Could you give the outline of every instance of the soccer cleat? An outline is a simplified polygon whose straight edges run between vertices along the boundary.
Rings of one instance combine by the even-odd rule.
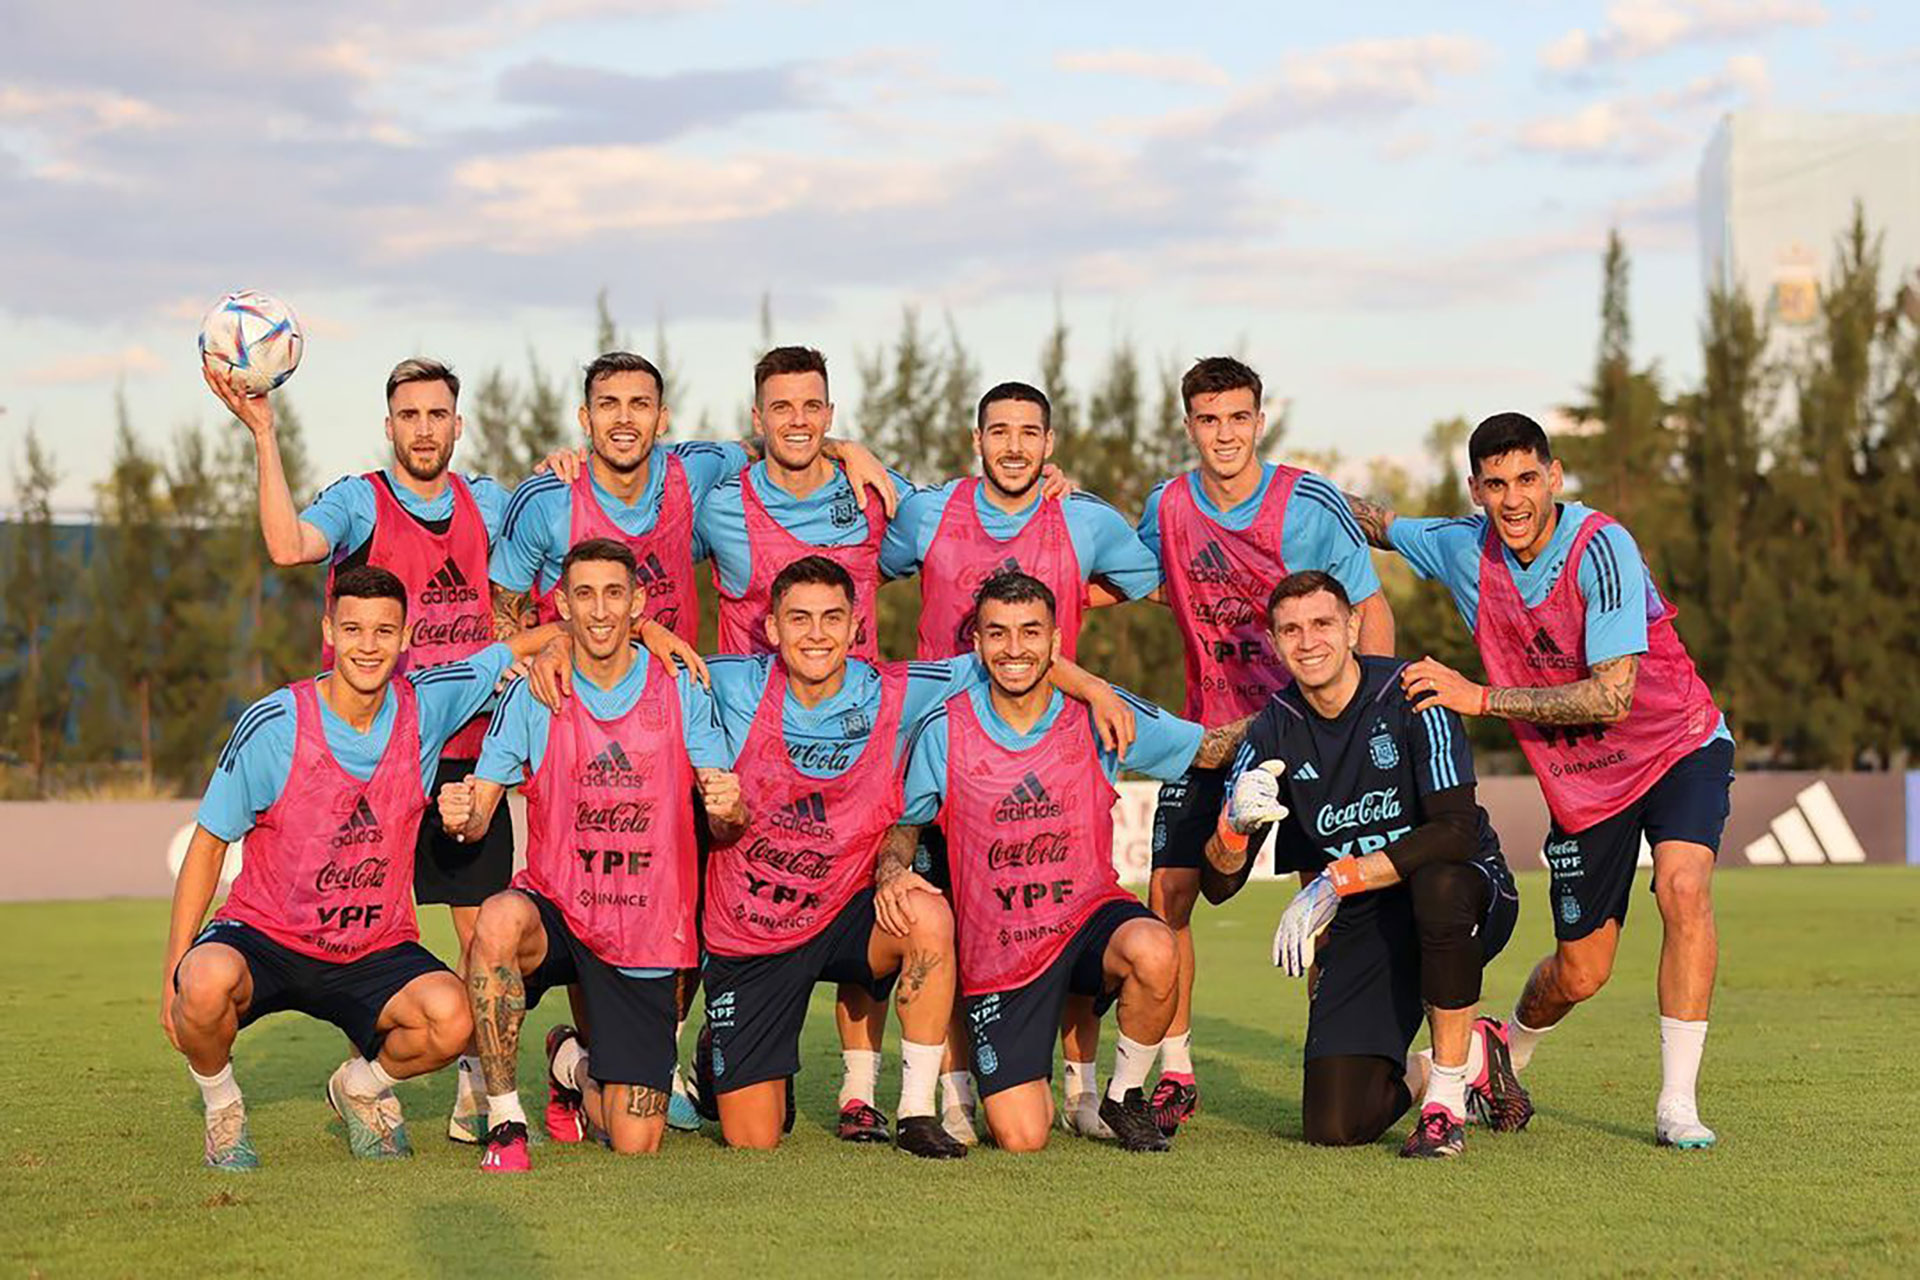
[[[1524,1088],[1512,1066],[1506,1025],[1499,1020],[1483,1016],[1475,1019],[1471,1033],[1482,1038],[1484,1062],[1481,1075],[1468,1084],[1468,1118],[1497,1132],[1512,1133],[1524,1129],[1532,1117],[1533,1108],[1528,1091]]]
[[[1660,1112],[1656,1121],[1656,1145],[1681,1150],[1704,1150],[1714,1148],[1718,1136],[1702,1123],[1691,1109],[1674,1108]]]
[[[1108,1141],[1114,1140],[1115,1133],[1100,1116],[1100,1098],[1097,1093],[1090,1091],[1074,1095],[1067,1099],[1058,1116],[1061,1127],[1069,1133],[1092,1139]]]
[[[261,1166],[258,1154],[250,1139],[244,1102],[237,1101],[208,1113],[206,1117],[205,1162],[207,1167],[226,1171],[243,1172],[255,1170]]]
[[[456,1097],[455,1106],[449,1117],[447,1135],[450,1141],[465,1144],[478,1144],[484,1142],[488,1130],[484,1099],[462,1093]]]
[[[366,1159],[386,1159],[410,1157],[412,1152],[397,1098],[388,1089],[379,1095],[367,1097],[351,1094],[346,1088],[344,1078],[349,1064],[343,1063],[327,1081],[326,1094],[330,1107],[346,1126],[350,1150],[355,1157]]]
[[[1164,1135],[1171,1137],[1184,1122],[1192,1117],[1199,1109],[1199,1097],[1196,1083],[1190,1076],[1184,1080],[1164,1074],[1155,1087],[1147,1106],[1156,1124]]]
[[[694,1101],[684,1093],[676,1091],[670,1094],[667,1115],[667,1124],[672,1129],[685,1132],[694,1132],[699,1130],[702,1124],[702,1117]]]
[[[516,1173],[530,1171],[530,1163],[527,1125],[518,1121],[505,1121],[489,1130],[479,1167],[483,1173]]]
[[[582,1142],[584,1135],[581,1119],[583,1102],[580,1091],[563,1086],[555,1075],[553,1065],[558,1052],[568,1040],[577,1037],[577,1030],[568,1024],[558,1024],[548,1032],[545,1043],[548,1066],[548,1096],[544,1117],[545,1125],[549,1138],[556,1143],[573,1144]]]
[[[887,1143],[893,1139],[886,1117],[868,1103],[855,1099],[848,1102],[839,1112],[837,1133],[840,1140],[855,1143]]]
[[[1170,1132],[1164,1129],[1143,1100],[1139,1088],[1126,1090],[1123,1100],[1118,1101],[1103,1095],[1098,1106],[1098,1118],[1106,1124],[1121,1147],[1129,1152],[1163,1152],[1170,1149]]]
[[[968,1153],[967,1147],[953,1139],[933,1116],[902,1117],[898,1122],[895,1141],[898,1148],[918,1157],[933,1159],[955,1159],[965,1157]]]
[[[1459,1155],[1464,1150],[1464,1121],[1438,1103],[1430,1103],[1423,1107],[1418,1121],[1398,1153],[1405,1158],[1441,1158]]]
[[[966,1146],[979,1145],[980,1138],[976,1124],[976,1110],[972,1104],[959,1103],[949,1105],[943,1109],[941,1116],[942,1129],[954,1140]]]

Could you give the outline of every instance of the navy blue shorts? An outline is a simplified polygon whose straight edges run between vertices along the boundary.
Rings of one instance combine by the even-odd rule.
[[[477,760],[441,759],[429,795],[429,806],[420,823],[415,853],[414,890],[418,905],[440,904],[458,907],[477,907],[491,895],[507,888],[513,874],[514,834],[509,806],[500,803],[484,836],[478,841],[458,842],[444,830],[435,807],[439,791],[446,783],[459,781],[475,771]]]
[[[1114,901],[1101,905],[1081,926],[1049,967],[1023,986],[961,999],[971,1040],[974,1072],[982,1098],[1036,1080],[1052,1080],[1053,1050],[1068,995],[1093,996],[1095,1015],[1104,1014],[1118,994],[1118,987],[1108,989],[1104,967],[1104,953],[1113,934],[1128,921],[1141,918],[1156,920],[1160,918],[1136,900]]]
[[[855,983],[866,987],[876,1000],[887,999],[898,973],[875,977],[867,955],[876,924],[873,889],[862,889],[819,934],[796,948],[771,955],[732,957],[708,953],[701,970],[707,1022],[711,1032],[715,1093],[725,1093],[796,1074],[800,1068],[799,1043],[813,987],[819,983]]]
[[[515,889],[532,901],[539,913],[547,940],[546,955],[524,981],[529,1010],[554,987],[578,986],[584,1001],[589,1052],[588,1071],[593,1079],[605,1084],[626,1084],[667,1091],[677,1059],[677,976],[673,971],[657,977],[631,977],[597,956],[576,937],[557,906],[542,896],[525,889]]]
[[[1151,846],[1151,868],[1156,871],[1165,868],[1198,870],[1203,866],[1206,843],[1216,830],[1224,801],[1230,769],[1193,767],[1182,778],[1161,784],[1153,820]]]
[[[1642,837],[1650,848],[1671,840],[1703,845],[1717,854],[1729,811],[1734,749],[1732,741],[1722,738],[1710,741],[1674,763],[1644,795],[1617,814],[1578,832],[1566,833],[1556,824],[1550,828],[1543,854],[1551,875],[1550,890],[1556,939],[1578,941],[1610,920],[1625,923]]]
[[[244,959],[252,979],[252,999],[238,1020],[241,1029],[270,1014],[291,1010],[328,1022],[342,1031],[365,1058],[376,1058],[384,1035],[377,1030],[378,1021],[391,999],[416,978],[430,973],[453,973],[416,941],[403,942],[344,963],[323,961],[284,946],[256,928],[239,921],[215,919],[196,938],[192,947],[215,943],[232,948]],[[173,982],[178,990],[177,967]]]

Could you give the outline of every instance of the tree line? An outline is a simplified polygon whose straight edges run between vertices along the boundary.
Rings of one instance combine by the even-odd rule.
[[[1732,721],[1744,767],[1898,768],[1920,741],[1920,684],[1909,677],[1920,610],[1920,298],[1895,282],[1863,210],[1843,229],[1808,340],[1788,359],[1773,354],[1769,317],[1736,290],[1705,297],[1699,382],[1681,387],[1632,354],[1628,252],[1616,233],[1603,254],[1599,341],[1591,380],[1565,409],[1578,428],[1556,438],[1573,495],[1616,516],[1631,528],[1658,583],[1679,608],[1678,629]],[[314,669],[323,575],[318,567],[274,569],[259,544],[252,441],[243,432],[189,425],[158,450],[144,442],[118,395],[113,454],[89,527],[57,526],[50,506],[60,464],[32,429],[14,466],[14,521],[0,529],[0,716],[6,754],[0,794],[191,794],[201,787],[232,716],[249,701]],[[1034,362],[1053,405],[1057,463],[1080,486],[1136,517],[1154,483],[1191,465],[1177,384],[1187,359],[1114,342],[1089,378],[1075,371],[1069,326],[1057,317]],[[840,426],[922,485],[977,469],[969,437],[985,376],[951,316],[933,322],[909,306],[891,340],[855,354],[855,393]],[[515,481],[577,435],[572,377],[552,374],[530,350],[525,371],[494,368],[469,384],[457,467]],[[1410,515],[1463,511],[1465,438],[1474,419],[1507,406],[1479,405],[1429,428],[1425,475],[1388,461],[1286,449],[1284,420],[1271,421],[1264,453],[1320,470]],[[1166,608],[1143,604],[1093,612],[1080,645],[1087,666],[1169,707],[1180,706],[1184,681],[1179,635]],[[1478,673],[1478,660],[1445,594],[1386,556],[1376,557],[1398,622],[1399,648]],[[910,656],[918,607],[918,583],[900,582],[881,593],[882,652]],[[294,405],[278,392],[282,452],[296,496],[317,491]],[[1518,764],[1505,728],[1478,720],[1473,731],[1493,768]],[[634,347],[602,295],[595,301],[594,350]],[[670,399],[687,400],[660,323],[643,348],[667,371]],[[719,428],[707,417],[675,436],[737,436],[745,421]],[[762,300],[761,344],[775,341],[772,308]],[[701,586],[711,632],[712,586]]]

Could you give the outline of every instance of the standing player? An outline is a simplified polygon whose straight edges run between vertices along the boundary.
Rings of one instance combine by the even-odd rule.
[[[921,660],[946,658],[972,651],[974,595],[988,577],[1012,567],[1033,575],[1050,589],[1058,605],[1063,655],[1074,658],[1090,582],[1098,577],[1120,599],[1145,598],[1159,585],[1159,565],[1127,520],[1105,501],[1085,492],[1046,497],[1042,477],[1055,448],[1049,401],[1042,391],[1023,382],[1004,382],[980,398],[973,441],[983,474],[918,491],[902,502],[881,546],[881,569],[891,579],[922,575],[917,654]],[[1076,996],[1068,1001],[1062,1032],[1067,1064],[1067,1102],[1062,1122],[1100,1135],[1095,1067],[1100,1023],[1090,1000]],[[942,1080],[947,1096],[942,1111],[951,1132],[970,1129],[967,1075],[952,1053]],[[923,829],[921,866],[935,886],[946,888],[944,839],[938,826]]]
[[[491,697],[496,681],[516,655],[529,656],[546,633],[528,632],[513,651],[495,644],[466,660],[393,678],[409,641],[408,591],[393,573],[363,565],[335,576],[321,630],[333,657],[330,672],[269,694],[241,716],[212,776],[174,892],[161,998],[161,1025],[187,1060],[206,1107],[206,1164],[221,1169],[251,1169],[258,1165],[230,1057],[238,1030],[271,1013],[290,1009],[333,1023],[357,1050],[327,1081],[328,1101],[344,1121],[355,1156],[403,1156],[411,1153],[392,1083],[444,1067],[469,1041],[473,1027],[455,975],[420,945],[411,895],[417,829],[442,746]],[[201,929],[229,843],[247,837],[244,867],[212,923]]]
[[[1255,713],[1289,677],[1269,642],[1261,605],[1272,585],[1292,571],[1317,568],[1336,577],[1358,608],[1361,653],[1391,655],[1394,623],[1360,530],[1348,513],[1343,495],[1319,476],[1289,466],[1261,463],[1257,447],[1265,429],[1262,380],[1249,366],[1228,356],[1198,361],[1181,379],[1187,432],[1198,454],[1198,468],[1158,485],[1145,502],[1139,529],[1142,540],[1159,558],[1164,578],[1162,594],[1182,632],[1186,658],[1186,717],[1212,728]],[[1225,770],[1196,768],[1186,778],[1162,786],[1154,819],[1150,904],[1175,930],[1180,952],[1179,1003],[1162,1051],[1162,1074],[1150,1101],[1163,1131],[1170,1132],[1197,1109],[1199,1098],[1190,1051],[1191,1005],[1195,971],[1190,919],[1198,895],[1204,846],[1214,829],[1225,791]]]
[[[1608,516],[1579,504],[1559,502],[1564,476],[1541,426],[1521,413],[1502,413],[1482,421],[1469,439],[1470,490],[1483,515],[1461,519],[1412,519],[1355,499],[1354,509],[1375,545],[1399,551],[1422,577],[1442,580],[1472,633],[1492,685],[1482,687],[1429,658],[1408,668],[1402,679],[1419,704],[1507,718],[1543,790],[1552,818],[1544,855],[1550,869],[1557,949],[1534,969],[1517,1004],[1510,1032],[1515,1067],[1525,1068],[1539,1039],[1579,1003],[1595,995],[1610,976],[1642,839],[1652,847],[1654,895],[1665,926],[1658,980],[1663,1083],[1656,1109],[1655,1142],[1688,1150],[1713,1146],[1716,1135],[1700,1121],[1695,1092],[1718,957],[1709,881],[1728,810],[1734,746],[1727,725],[1672,625],[1676,611],[1656,589],[1629,532]]]
[[[751,461],[748,449],[734,443],[698,441],[666,446],[659,442],[671,423],[662,374],[650,360],[625,351],[599,355],[585,370],[579,421],[589,440],[585,466],[571,450],[551,457],[552,470],[528,478],[513,494],[492,559],[496,614],[513,621],[532,605],[540,623],[558,617],[553,595],[567,550],[590,537],[608,537],[624,542],[636,555],[645,592],[645,613],[692,645],[698,638],[698,608],[694,580],[694,518],[716,485],[739,474]],[[843,462],[859,502],[870,488],[890,510],[896,496],[883,469],[862,446],[828,439],[822,456]]]
[[[693,678],[629,645],[629,630],[648,603],[633,554],[622,542],[597,537],[577,544],[564,559],[556,602],[572,644],[575,694],[557,715],[532,698],[524,680],[512,685],[490,727],[476,776],[442,788],[439,817],[456,839],[479,838],[508,787],[524,783],[528,800],[529,862],[510,887],[482,905],[467,963],[467,978],[487,1091],[488,1137],[481,1169],[508,1173],[529,1168],[526,1121],[515,1084],[521,1018],[553,987],[578,985],[594,1033],[591,1066],[565,1027],[549,1041],[563,1102],[578,1105],[618,1152],[653,1151],[660,1142],[676,1060],[677,974],[699,962],[695,915],[698,881],[693,795],[697,788],[719,839],[735,836],[744,817],[737,781],[723,771],[731,755],[710,698]],[[550,1135],[563,1142],[581,1137],[573,1105],[549,1116]]]
[[[1400,687],[1398,660],[1356,655],[1361,623],[1336,577],[1304,570],[1281,580],[1266,603],[1273,645],[1293,678],[1254,720],[1232,770],[1228,803],[1206,848],[1205,889],[1214,903],[1239,890],[1250,870],[1250,851],[1276,823],[1275,869],[1300,871],[1305,886],[1285,911],[1274,941],[1274,961],[1295,977],[1318,965],[1310,986],[1302,1110],[1307,1141],[1327,1145],[1371,1144],[1424,1093],[1419,1121],[1401,1149],[1403,1157],[1447,1157],[1462,1151],[1470,1091],[1482,1116],[1500,1130],[1524,1128],[1532,1106],[1511,1071],[1499,1024],[1476,1016],[1482,971],[1511,937],[1519,904],[1496,838],[1476,798],[1471,752],[1458,717],[1440,707],[1414,710]],[[1432,1036],[1432,1053],[1408,1056],[1424,1007]]]
[[[1050,665],[1064,645],[1050,588],[1016,569],[989,577],[977,594],[975,643],[991,684],[955,695],[919,732],[912,750],[902,822],[881,857],[877,906],[882,927],[898,933],[911,923],[923,880],[908,870],[918,825],[938,819],[947,836],[962,996],[990,1133],[1004,1150],[1031,1151],[1044,1147],[1052,1122],[1052,1040],[1068,998],[1087,999],[1096,1015],[1118,998],[1120,1032],[1113,1075],[1096,1111],[1107,1132],[1132,1151],[1165,1151],[1169,1144],[1142,1101],[1145,1079],[1173,1013],[1177,964],[1172,931],[1119,885],[1112,858],[1112,780],[1122,767],[1169,779],[1198,761],[1218,768],[1240,743],[1248,721],[1207,732],[1131,697],[1139,733],[1124,755],[1101,750],[1088,712],[1068,705],[1048,681]]]

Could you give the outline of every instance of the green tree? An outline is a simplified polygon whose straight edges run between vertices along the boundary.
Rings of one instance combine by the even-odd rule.
[[[166,623],[160,630],[152,691],[154,769],[161,778],[182,790],[203,779],[211,765],[227,713],[229,677],[240,645],[236,633],[242,598],[231,590],[227,566],[216,553],[224,535],[220,467],[204,431],[197,424],[178,433],[161,475],[163,567],[159,581],[160,611]]]
[[[14,484],[16,515],[3,589],[4,615],[0,617],[0,641],[6,657],[7,741],[28,767],[35,793],[45,793],[49,766],[60,753],[72,700],[72,665],[75,654],[74,618],[57,607],[74,575],[73,556],[61,545],[52,512],[52,493],[60,478],[53,458],[31,426],[25,434],[23,465],[15,467]]]
[[[145,786],[154,784],[155,684],[161,673],[165,624],[162,579],[167,570],[161,489],[161,466],[133,432],[123,388],[115,397],[116,429],[109,476],[97,489],[96,546],[89,565],[90,599],[87,640],[90,677],[81,728],[89,759],[118,759],[130,746]]]

